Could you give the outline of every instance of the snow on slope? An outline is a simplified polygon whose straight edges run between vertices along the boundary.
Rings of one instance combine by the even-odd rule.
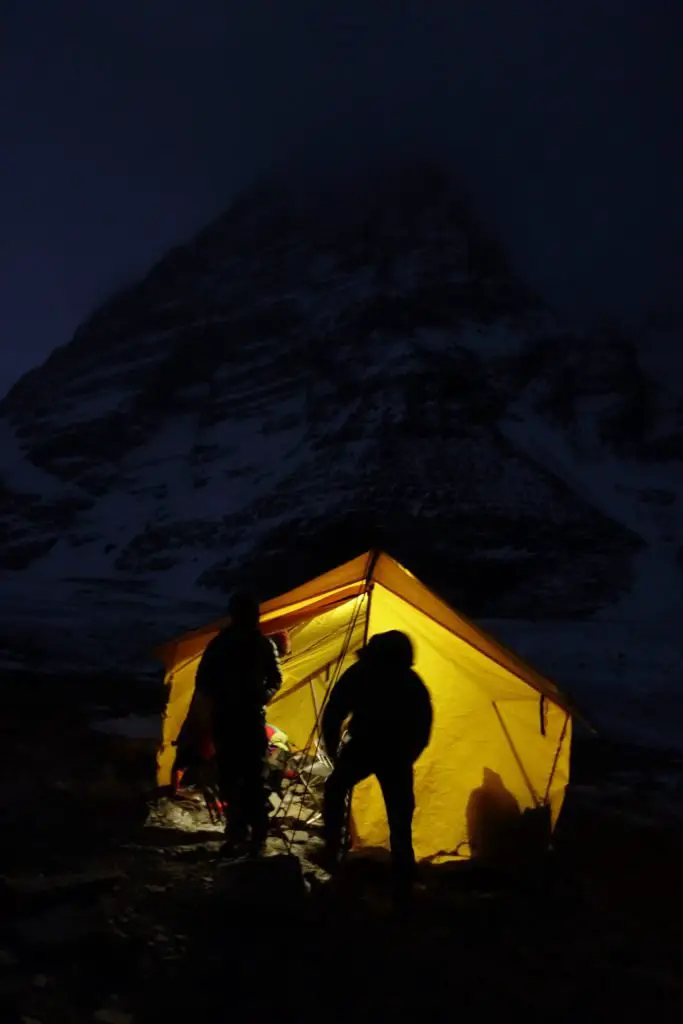
[[[680,570],[675,563],[676,550],[683,544],[683,477],[678,464],[669,462],[648,464],[627,459],[615,459],[599,436],[596,419],[609,397],[582,401],[577,410],[577,425],[574,431],[560,430],[532,410],[535,396],[531,387],[508,409],[501,426],[519,449],[526,451],[538,464],[558,474],[572,486],[573,490],[614,520],[620,522],[646,541],[646,547],[635,556],[634,586],[617,604],[596,613],[600,617],[635,619],[641,616],[663,618],[672,623],[680,622],[683,615],[683,589]]]
[[[531,386],[509,407],[502,425],[507,436],[538,463],[559,475],[596,507],[643,538],[647,543],[634,557],[634,585],[614,603],[596,611],[592,621],[576,623],[497,621],[489,627],[567,690],[587,709],[591,723],[607,734],[634,742],[683,749],[683,631],[683,584],[675,556],[683,541],[683,474],[678,463],[669,461],[646,463],[633,459],[615,459],[601,438],[598,427],[599,416],[611,396],[583,400],[577,407],[574,430],[560,429],[534,410],[539,391]]]
[[[5,644],[10,651],[74,665],[135,657],[158,641],[222,612],[226,592],[244,574],[270,595],[380,542],[471,616],[536,619],[533,635],[567,650],[564,668],[573,664],[573,648],[587,650],[585,680],[600,675],[603,653],[588,622],[585,629],[565,623],[569,615],[606,622],[667,619],[671,636],[680,622],[683,458],[683,409],[650,383],[620,340],[571,335],[516,282],[502,258],[463,228],[460,205],[442,182],[416,177],[376,189],[370,203],[358,196],[311,212],[271,197],[251,195],[189,244],[175,250],[135,287],[104,306],[41,368],[26,376],[0,405],[0,555]],[[616,629],[605,636],[607,663],[623,640]]]
[[[7,420],[0,419],[0,481],[4,486],[17,492],[35,493],[47,497],[63,493],[65,489],[63,482],[50,473],[43,471],[26,458],[25,452],[17,438],[15,431]]]
[[[508,408],[503,424],[506,434],[541,465],[557,473],[590,501],[612,518],[619,521],[651,543],[675,546],[683,537],[683,518],[680,511],[683,498],[683,480],[671,464],[644,465],[633,460],[615,459],[598,436],[595,420],[595,409],[605,402],[583,402],[577,413],[579,421],[575,434],[554,427],[529,408],[530,396],[526,394]],[[674,490],[676,499],[665,507],[637,500],[637,495],[645,490]],[[627,494],[636,495],[636,500],[624,500]]]

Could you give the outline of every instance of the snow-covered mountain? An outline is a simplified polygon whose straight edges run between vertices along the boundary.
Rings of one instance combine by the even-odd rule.
[[[632,345],[617,337],[570,334],[517,280],[494,245],[467,219],[447,179],[432,169],[403,169],[339,193],[304,197],[277,185],[252,189],[191,242],[170,252],[139,284],[108,301],[79,328],[72,341],[23,378],[0,404],[0,556],[5,645],[37,659],[116,661],[222,610],[226,591],[241,578],[257,582],[265,597],[379,543],[473,616],[569,619],[654,612],[652,581],[667,589],[666,608],[680,611],[683,574],[683,401],[647,376]]]

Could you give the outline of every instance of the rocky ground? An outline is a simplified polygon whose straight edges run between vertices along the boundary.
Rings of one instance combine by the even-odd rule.
[[[680,1020],[683,1009],[683,903],[680,875],[683,858],[683,759],[591,741],[576,746],[572,788],[550,857],[522,878],[488,874],[471,864],[427,873],[412,915],[398,914],[390,908],[383,865],[349,861],[345,872],[332,883],[307,860],[306,836],[285,830],[271,839],[267,856],[259,862],[221,863],[216,834],[146,827],[150,748],[91,733],[80,700],[65,706],[54,691],[40,693],[10,686],[12,711],[2,717],[2,843],[0,851],[0,1022],[63,1024],[202,1020],[206,1024],[234,1021],[384,1019],[397,1015],[448,1021],[471,1015],[524,1013],[527,1020]]]

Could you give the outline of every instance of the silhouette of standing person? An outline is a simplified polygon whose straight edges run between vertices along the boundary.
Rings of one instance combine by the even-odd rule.
[[[249,595],[239,592],[231,599],[229,607],[230,623],[208,645],[201,659],[196,675],[196,691],[209,702],[212,733],[215,746],[221,799],[226,806],[226,854],[239,852],[243,844],[249,841],[251,852],[258,853],[264,844],[268,830],[268,815],[265,789],[264,763],[267,747],[265,727],[265,706],[281,686],[282,680],[277,651],[274,644],[260,632],[258,601]]]
[[[415,879],[415,859],[412,841],[412,823],[415,806],[412,767],[429,742],[433,717],[431,701],[427,688],[412,668],[414,657],[412,643],[407,635],[398,630],[375,635],[359,653],[357,663],[347,670],[333,689],[323,714],[322,735],[326,751],[334,762],[334,769],[326,783],[324,803],[325,859],[331,867],[338,862],[347,798],[356,784],[373,775],[377,778],[383,794],[390,831],[394,892],[399,897],[409,893]],[[339,749],[342,726],[349,716],[348,739]]]

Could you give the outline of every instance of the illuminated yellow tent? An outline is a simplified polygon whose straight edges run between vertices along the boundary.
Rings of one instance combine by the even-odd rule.
[[[284,685],[268,709],[269,720],[288,734],[293,744],[303,749],[315,731],[319,710],[331,683],[355,660],[354,654],[372,635],[396,628],[410,635],[415,651],[415,667],[430,691],[435,712],[431,743],[416,764],[414,837],[417,859],[437,861],[467,854],[467,809],[471,794],[482,786],[485,770],[496,773],[523,810],[548,805],[554,826],[561,808],[569,777],[572,707],[556,686],[442,601],[394,559],[383,553],[369,552],[261,606],[261,623],[265,634],[288,628],[293,651],[283,664]],[[198,661],[205,647],[226,621],[221,620],[164,645],[156,653],[165,666],[168,695],[156,773],[160,787],[170,783],[177,737],[190,707]],[[388,846],[388,831],[381,793],[374,778],[357,786],[351,806],[355,847]]]

